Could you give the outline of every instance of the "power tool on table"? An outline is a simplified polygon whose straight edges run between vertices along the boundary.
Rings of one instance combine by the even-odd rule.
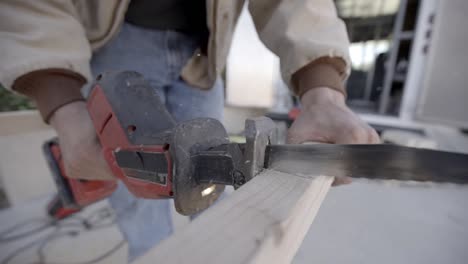
[[[278,145],[275,124],[270,118],[262,117],[246,120],[245,134],[246,143],[230,143],[225,129],[219,121],[209,118],[202,118],[176,123],[159,98],[140,74],[133,72],[111,72],[99,75],[87,101],[87,107],[101,145],[103,154],[114,175],[123,182],[134,196],[144,198],[173,198],[178,212],[184,215],[191,215],[207,208],[217,199],[227,184],[238,188],[266,168],[294,174],[316,174],[375,179],[445,182],[468,184],[468,155],[392,145]],[[69,178],[65,175],[58,142],[52,140],[44,144],[44,149],[58,189],[58,195],[48,206],[49,214],[57,219],[63,218],[94,202],[109,196],[116,189],[116,181],[79,180]]]

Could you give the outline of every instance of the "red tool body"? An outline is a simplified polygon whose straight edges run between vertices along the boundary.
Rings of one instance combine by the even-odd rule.
[[[171,157],[168,151],[168,146],[155,144],[153,145],[135,145],[130,142],[127,135],[135,132],[141,128],[131,124],[124,128],[113,111],[112,107],[99,83],[94,87],[88,100],[87,107],[89,112],[101,144],[104,157],[115,176],[122,180],[129,190],[138,197],[145,198],[160,198],[172,196],[172,166]],[[167,163],[163,166],[167,168],[167,176],[164,182],[157,183],[145,181],[138,177],[131,177],[141,173],[147,172],[138,172],[138,169],[124,168],[119,166],[115,153],[127,151],[134,153],[161,153],[163,159]]]
[[[209,206],[223,190],[225,186],[218,186],[211,197],[203,197],[200,193],[207,185],[193,183],[192,175],[193,171],[189,153],[192,149],[207,148],[228,142],[227,133],[220,123],[212,119],[193,120],[177,124],[152,88],[141,75],[134,72],[118,72],[100,75],[92,89],[87,101],[87,108],[102,148],[102,154],[115,177],[122,181],[132,194],[140,198],[158,199],[165,198],[175,198],[176,208],[186,214],[191,214]],[[54,140],[44,143],[44,149],[58,189],[58,197],[54,198],[48,207],[49,215],[58,219],[65,217],[85,206],[109,196],[117,187],[117,181],[76,180],[66,176],[58,143]],[[173,173],[176,168],[180,176],[174,187]],[[174,196],[175,189],[179,189],[179,195]],[[185,187],[189,183],[198,187]]]
[[[168,151],[168,145],[156,137],[153,143],[140,144],[130,142],[130,138],[135,138],[136,130],[144,130],[145,123],[138,121],[140,115],[120,115],[120,119],[127,116],[132,120],[118,120],[119,117],[108,98],[114,99],[114,104],[119,103],[123,100],[127,100],[127,105],[119,105],[120,108],[129,107],[136,102],[132,101],[131,90],[129,89],[127,94],[123,96],[112,94],[120,84],[105,82],[109,87],[106,92],[98,81],[92,89],[87,101],[87,108],[102,147],[102,153],[115,177],[123,181],[126,186],[135,196],[143,198],[168,198],[172,196],[172,166],[171,157]],[[58,187],[58,196],[53,199],[48,207],[49,214],[57,219],[63,218],[77,211],[86,206],[109,196],[117,187],[117,181],[82,180],[69,178],[66,174],[59,146],[56,140],[46,142],[44,147]],[[135,159],[140,159],[145,153],[160,154],[158,165],[160,170],[164,171],[164,176],[158,181],[144,179],[153,176],[150,172],[140,170],[137,164],[131,164]],[[164,124],[170,127],[175,123],[169,118]]]

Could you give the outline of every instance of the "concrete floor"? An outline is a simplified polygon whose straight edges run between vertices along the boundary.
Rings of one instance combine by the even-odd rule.
[[[295,264],[318,263],[370,263],[419,263],[423,264],[440,263],[463,264],[468,263],[468,211],[466,205],[468,201],[468,187],[462,187],[449,184],[385,184],[376,182],[360,181],[347,186],[332,188],[325,200],[319,212],[294,260]]]
[[[116,225],[112,225],[102,228],[87,230],[75,225],[80,222],[76,219],[69,219],[62,223],[63,227],[57,232],[53,227],[25,238],[9,242],[0,242],[0,263],[5,263],[6,259],[10,258],[8,264],[15,263],[19,264],[32,263],[37,263],[39,259],[38,251],[44,238],[53,235],[55,230],[58,236],[45,245],[44,250],[45,263],[82,263],[96,258],[113,248],[124,240]],[[16,235],[41,226],[47,219],[45,211],[46,205],[52,196],[47,195],[37,199],[0,211],[0,240],[4,237],[3,232],[17,224],[27,220],[36,219],[36,221],[28,225],[18,229],[13,233],[4,236]],[[121,264],[126,263],[127,255],[127,245],[124,243],[115,253],[94,264]],[[85,211],[80,213],[78,217],[89,218],[90,215],[100,209],[109,206],[105,200],[89,207]],[[112,218],[107,218],[102,224],[112,223]],[[29,244],[33,243],[37,241],[32,247],[21,249]],[[67,235],[68,232],[76,232],[76,235]],[[10,259],[11,254],[17,255]]]

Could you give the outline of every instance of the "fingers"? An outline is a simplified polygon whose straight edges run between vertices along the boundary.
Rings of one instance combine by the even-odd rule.
[[[59,139],[59,143],[63,158],[66,176],[70,178],[93,180],[110,180],[115,179],[109,167],[102,154],[102,150],[99,144],[95,131],[94,126],[90,118],[86,108],[86,104],[81,102],[64,105],[55,112],[51,119],[51,123],[57,132]]]
[[[366,124],[360,124],[358,125],[353,125],[351,128],[345,129],[339,133],[339,134],[335,139],[335,143],[340,144],[376,144],[380,143],[380,138],[376,131],[372,128]]]
[[[101,147],[97,144],[90,145],[83,145],[79,147],[75,147],[73,151],[66,156],[64,156],[65,166],[65,170],[68,177],[77,179],[96,180],[111,180],[115,179],[110,169],[101,152]]]
[[[380,144],[380,138],[376,131],[372,128],[365,124],[362,125],[346,124],[341,129],[337,130],[325,130],[318,133],[312,133],[314,132],[306,133],[303,131],[296,131],[291,129],[288,134],[287,139],[287,144],[300,144],[309,141],[322,143],[337,144]]]
[[[294,128],[293,128],[288,131],[286,142],[289,144],[301,144],[307,142],[328,143],[330,143],[327,138],[322,136],[318,133],[314,133],[314,131],[308,131],[310,132],[304,131],[295,131]]]
[[[369,137],[369,143],[374,144],[378,144],[382,143],[380,137],[376,131],[372,128],[371,127],[371,131]]]

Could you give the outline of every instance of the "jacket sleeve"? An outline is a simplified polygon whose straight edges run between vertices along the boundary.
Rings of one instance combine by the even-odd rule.
[[[301,95],[306,91],[301,91],[292,78],[293,74],[310,65],[308,72],[312,77],[316,86],[329,86],[345,93],[343,83],[350,71],[350,61],[348,52],[349,42],[345,26],[342,20],[338,18],[335,6],[332,0],[249,0],[249,10],[260,38],[265,45],[280,58],[281,72],[284,80],[296,95]]]
[[[61,69],[73,72],[88,80],[91,78],[89,61],[91,57],[91,49],[82,26],[77,17],[72,1],[49,0],[45,1],[13,0],[1,0],[0,5],[0,82],[7,88],[11,88],[15,80],[24,74],[43,69]]]

